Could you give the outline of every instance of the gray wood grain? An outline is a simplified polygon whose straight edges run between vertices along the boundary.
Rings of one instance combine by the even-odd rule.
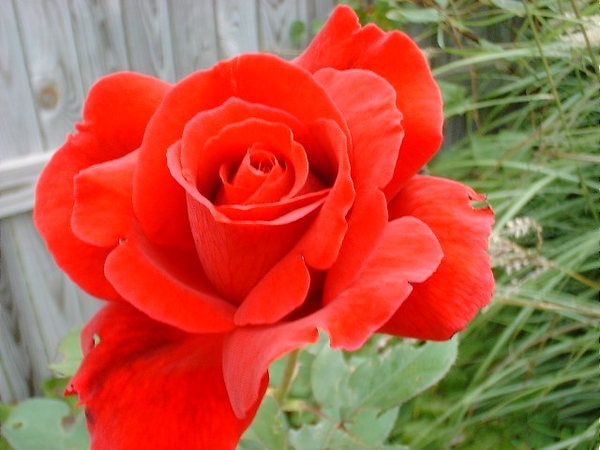
[[[73,39],[77,52],[82,81],[85,91],[101,76],[113,72],[129,69],[129,64],[123,24],[121,4],[119,0],[70,0],[70,13],[73,32]]]
[[[277,54],[284,57],[293,55],[293,46],[290,35],[293,22],[299,20],[299,2],[288,0],[259,0],[258,5],[259,14],[258,17],[259,21],[260,43],[261,50],[264,51]]]
[[[168,5],[166,0],[128,0],[121,3],[123,11],[123,17],[128,55],[131,70],[155,76],[168,81],[175,81],[175,72],[171,40]]]
[[[3,299],[2,303],[11,306],[13,321],[13,335],[19,336],[22,341],[22,346],[17,340],[0,343],[10,356],[19,351],[30,364],[28,373],[23,374],[23,364],[14,366],[19,370],[19,374],[12,374],[9,386],[21,377],[30,378],[31,387],[39,389],[42,383],[50,374],[47,367],[48,363],[55,360],[57,344],[68,330],[81,325],[99,307],[99,302],[88,300],[72,283],[68,282],[52,261],[43,244],[35,231],[29,214],[21,214],[0,222],[0,250],[2,257],[2,278],[7,285],[9,292],[8,299]],[[6,350],[10,346],[15,346],[12,350]],[[6,370],[14,369],[7,365]],[[7,322],[7,318],[3,317],[2,321]]]
[[[78,120],[84,95],[76,49],[74,42],[68,4],[66,0],[47,0],[42,2],[35,1],[15,2],[17,16],[22,32],[23,52],[26,58],[29,75],[29,81],[34,99],[45,150],[55,148],[63,142],[66,132],[73,129],[73,123]]]
[[[212,1],[181,0],[170,4],[170,22],[176,78],[180,79],[194,71],[211,67],[218,61],[219,57],[214,5]]]
[[[0,12],[0,161],[42,151],[43,147],[40,127],[37,117],[33,91],[30,85],[28,72],[16,14],[11,2],[3,2]]]
[[[259,36],[257,18],[257,10],[255,1],[219,0],[214,2],[215,15],[217,30],[219,53],[219,58],[229,58],[241,53],[258,51],[259,47]]]

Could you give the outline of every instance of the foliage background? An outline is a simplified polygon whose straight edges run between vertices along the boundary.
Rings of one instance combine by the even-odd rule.
[[[600,7],[597,0],[549,0],[531,1],[499,0],[348,1],[359,13],[363,22],[375,22],[384,28],[405,30],[425,49],[444,94],[447,125],[445,147],[426,169],[431,174],[458,179],[487,194],[497,216],[491,248],[497,282],[495,298],[460,337],[450,343],[426,346],[416,342],[374,337],[362,351],[350,355],[329,351],[325,340],[273,365],[272,386],[251,429],[246,433],[239,449],[432,449],[598,449],[600,406],[598,355],[600,264],[599,251],[600,235],[600,71]],[[15,405],[0,405],[0,449],[47,449],[86,448],[87,442],[81,412],[61,397],[62,388],[78,362],[76,334],[67,338],[59,352],[68,357],[53,367],[57,375],[44,386],[45,399],[30,399]],[[407,380],[408,391],[389,385],[389,399],[373,395],[377,381],[366,383],[372,375]],[[317,24],[298,24],[290,31],[299,38]]]
[[[497,216],[492,245],[497,285],[494,302],[462,333],[459,355],[455,366],[440,384],[403,407],[391,438],[418,448],[497,449],[598,449],[598,419],[600,415],[600,392],[598,388],[599,251],[600,111],[598,51],[600,40],[600,11],[598,1],[439,0],[416,2],[386,1],[356,2],[364,19],[392,28],[414,29],[415,21],[421,25],[416,39],[429,49],[435,76],[441,83],[445,99],[445,114],[450,128],[465,130],[463,136],[450,135],[451,140],[429,167],[430,173],[460,179],[487,194]]]

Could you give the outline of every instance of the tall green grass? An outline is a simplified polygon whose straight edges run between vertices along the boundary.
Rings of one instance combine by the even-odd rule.
[[[491,249],[498,284],[493,302],[462,335],[458,362],[447,377],[434,389],[418,397],[402,408],[393,439],[417,449],[597,449],[600,408],[599,330],[600,248],[600,81],[599,68],[600,10],[598,1],[437,0],[353,2],[364,21],[373,21],[385,27],[408,30],[426,49],[444,93],[449,141],[427,169],[433,174],[459,179],[486,193],[497,215]]]

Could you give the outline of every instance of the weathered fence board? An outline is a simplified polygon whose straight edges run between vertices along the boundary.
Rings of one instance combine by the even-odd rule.
[[[71,319],[88,317],[97,307],[96,302],[88,301],[80,301],[76,288],[66,280],[63,274],[56,270],[40,239],[31,239],[35,234],[29,215],[22,214],[0,223],[0,232],[3,240],[2,251],[2,277],[6,276],[12,299],[15,321],[23,326],[18,327],[18,336],[22,343],[21,353],[25,351],[31,364],[30,373],[21,373],[19,378],[31,381],[33,386],[39,386],[48,375],[46,365],[55,358],[56,344],[72,326]],[[7,343],[3,342],[0,346],[4,347]]]
[[[215,27],[215,13],[212,1],[199,2],[195,0],[181,0],[176,8],[171,8],[171,33],[174,50],[173,54],[176,74],[181,77],[199,68],[210,67],[219,59],[219,54],[217,38]]]
[[[100,304],[81,292],[56,268],[34,228],[30,216],[35,180],[51,152],[61,144],[80,117],[82,103],[91,84],[102,75],[119,70],[132,70],[174,81],[195,70],[209,67],[219,59],[250,51],[268,51],[291,57],[299,50],[292,45],[290,29],[296,19],[305,22],[308,31],[315,20],[324,20],[334,6],[333,0],[0,0],[0,400],[6,401],[29,396],[48,375],[47,364],[54,359],[58,340],[72,328],[81,325]]]
[[[73,122],[78,119],[84,93],[67,2],[60,0],[15,2],[23,48],[23,54],[26,59],[30,84],[34,97],[45,148],[54,148],[64,141],[66,130],[71,130]]]
[[[17,22],[16,13],[11,3],[4,0],[0,9],[0,106],[1,110],[0,123],[0,160],[18,157],[41,151],[43,147],[41,137],[34,99],[33,92],[30,88],[30,84]]]
[[[282,54],[291,47],[290,34],[294,20],[300,16],[297,2],[277,0],[261,0],[259,3],[259,15],[258,17],[260,25],[259,31],[264,51]]]
[[[74,1],[70,3],[70,11],[73,30],[73,39],[76,44],[77,54],[82,81],[85,87],[89,87],[96,79],[105,74],[129,68],[129,64],[125,40],[120,0],[103,0],[101,1]]]
[[[171,41],[168,6],[165,1],[157,0],[130,0],[122,3],[126,42],[130,65],[130,70],[154,75],[164,80],[175,81],[175,73]]]
[[[256,13],[256,6],[255,2],[240,2],[233,0],[223,0],[215,3],[215,22],[217,30],[217,38],[219,46],[219,54],[220,58],[227,58],[243,52],[247,52],[256,51],[260,46],[258,40],[258,25]]]

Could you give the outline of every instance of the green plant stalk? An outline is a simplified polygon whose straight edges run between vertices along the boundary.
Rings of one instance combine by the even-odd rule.
[[[300,349],[296,349],[288,355],[288,356],[280,384],[276,391],[275,390],[274,396],[281,405],[285,399],[293,381],[296,371],[297,362],[300,354]]]
[[[586,47],[590,55],[590,57],[594,66],[598,80],[600,81],[600,66],[596,58],[595,52],[593,50],[585,27],[582,23],[583,20],[580,12],[575,0],[570,0],[571,5],[575,15],[579,21],[579,24],[581,29],[582,35],[586,43]]]
[[[538,49],[539,53],[546,76],[550,85],[551,92],[554,97],[557,109],[563,124],[569,146],[569,148],[573,148],[570,132],[570,128],[567,121],[556,85],[555,81],[549,66],[548,61],[544,52],[542,44],[534,23],[530,8],[527,1],[523,2],[533,35],[535,44]]]

